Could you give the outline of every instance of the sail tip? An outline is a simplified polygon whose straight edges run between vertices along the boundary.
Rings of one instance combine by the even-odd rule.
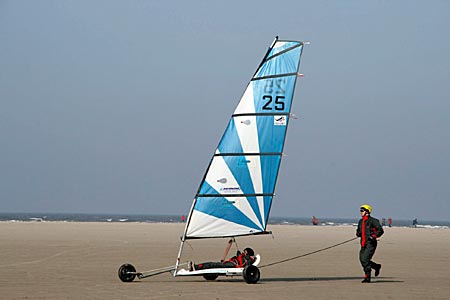
[[[279,37],[277,36],[279,35],[277,35],[271,45],[270,48],[273,48],[276,43],[277,42]]]

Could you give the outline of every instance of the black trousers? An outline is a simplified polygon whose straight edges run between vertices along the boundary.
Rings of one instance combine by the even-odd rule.
[[[371,260],[374,254],[377,247],[377,243],[375,242],[367,242],[364,248],[362,246],[359,255],[360,261],[363,269],[366,274],[368,274],[372,271],[370,270],[378,265],[372,261]]]

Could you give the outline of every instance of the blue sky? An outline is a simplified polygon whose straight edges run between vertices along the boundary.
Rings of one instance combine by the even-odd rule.
[[[401,219],[450,220],[450,58],[450,3],[445,1],[229,1],[0,1],[0,212],[57,212],[179,214],[187,212],[212,154],[238,101],[267,48],[277,34],[283,39],[312,41],[303,53],[301,70],[306,76],[298,82],[293,108],[299,119],[290,124],[272,215],[277,216],[359,217],[358,206],[363,203],[372,204],[375,216]]]

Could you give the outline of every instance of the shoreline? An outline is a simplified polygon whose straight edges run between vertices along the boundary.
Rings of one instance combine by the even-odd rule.
[[[122,223],[131,223],[135,222],[140,223],[182,223],[181,216],[169,215],[127,214],[89,214],[67,213],[0,213],[0,222],[89,222]],[[311,218],[303,217],[270,217],[267,225],[275,225],[279,224],[286,225],[312,225]],[[353,218],[324,218],[319,218],[319,226],[356,225],[359,219]],[[450,221],[441,221],[419,220],[418,228],[450,228]],[[399,219],[393,221],[393,227],[412,227],[412,220],[405,220]],[[383,227],[389,227],[387,225]]]
[[[180,222],[149,221],[88,221],[66,220],[0,220],[0,224],[3,223],[61,223],[61,224],[68,223],[97,224],[95,223],[104,224],[184,224],[186,223]],[[286,223],[269,223],[268,226],[294,226],[317,227],[356,227],[358,223],[336,223],[321,223],[317,225],[308,224]],[[407,226],[394,225],[390,227],[384,225],[383,228],[400,228],[423,229],[438,229],[443,230],[450,229],[450,227],[445,225],[430,225],[426,224],[424,225],[420,224],[415,226],[411,225]]]

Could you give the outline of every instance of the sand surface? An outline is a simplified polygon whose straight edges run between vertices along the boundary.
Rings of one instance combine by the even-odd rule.
[[[37,222],[0,222],[0,299],[223,299],[362,299],[450,299],[450,229],[386,228],[386,234],[380,241],[374,260],[382,264],[381,275],[370,284],[361,284],[362,271],[358,258],[359,245],[357,240],[345,244],[335,248],[285,263],[261,268],[261,281],[254,285],[246,284],[241,277],[219,277],[217,281],[207,282],[201,277],[173,277],[168,273],[124,284],[118,279],[117,272],[120,265],[127,262],[134,264],[139,271],[146,271],[175,264],[180,238],[184,224]],[[275,235],[237,238],[240,249],[250,246],[262,256],[262,265],[307,253],[353,238],[356,228],[349,226],[318,226],[277,225],[268,227]],[[224,239],[190,241],[186,246],[182,260],[207,261],[220,260],[228,240]]]

